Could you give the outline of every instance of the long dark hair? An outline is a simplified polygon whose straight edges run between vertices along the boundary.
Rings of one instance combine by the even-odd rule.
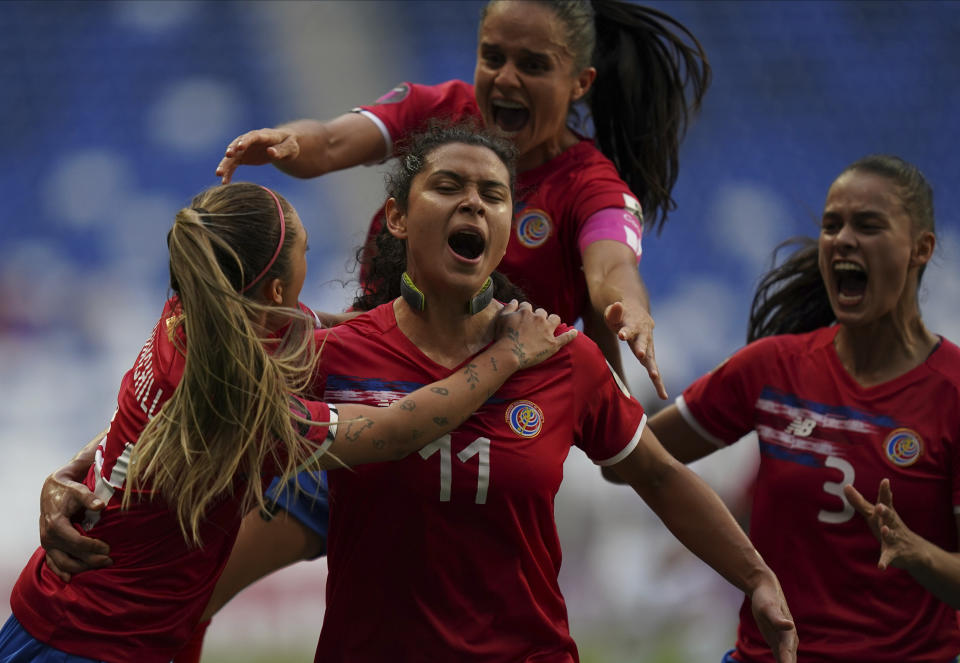
[[[829,301],[819,268],[817,239],[797,237],[780,244],[774,251],[773,268],[761,278],[752,302],[747,334],[747,342],[770,335],[807,332],[834,322],[836,318]],[[916,230],[935,232],[932,188],[920,170],[912,164],[894,155],[870,155],[855,161],[844,169],[837,178],[851,172],[869,173],[888,178],[897,188],[899,197]],[[778,266],[776,258],[781,251],[795,247],[794,251]],[[925,268],[925,264],[918,270],[918,287]]]
[[[702,45],[686,27],[668,15],[655,9],[617,0],[537,0],[551,9],[564,26],[566,43],[572,53],[577,72],[593,65],[598,74],[585,100],[592,120],[598,147],[615,165],[620,175],[641,202],[646,223],[661,231],[668,212],[677,207],[671,193],[679,171],[679,145],[685,134],[690,116],[698,110],[711,80],[711,69]],[[482,11],[481,26],[490,5],[499,0],[491,0]]]
[[[512,143],[470,122],[451,124],[434,119],[425,131],[411,136],[398,146],[399,157],[386,177],[387,194],[396,200],[399,209],[406,212],[413,178],[423,170],[428,155],[441,146],[453,143],[484,147],[492,151],[507,168],[512,193],[515,181],[515,163],[516,150]],[[357,261],[364,275],[362,286],[353,303],[353,309],[366,311],[399,297],[401,276],[406,269],[406,241],[394,237],[384,223],[372,246],[368,244],[357,250]],[[495,272],[491,275],[495,286],[494,297],[504,301],[512,299],[525,300],[525,295],[502,274]]]

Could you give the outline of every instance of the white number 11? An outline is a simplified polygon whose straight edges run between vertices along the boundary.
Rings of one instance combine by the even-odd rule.
[[[478,476],[475,504],[485,504],[489,485],[490,473],[490,439],[482,437],[476,439],[456,455],[460,462],[465,463],[474,456],[479,456],[478,463]],[[449,502],[451,498],[452,478],[452,462],[451,437],[448,433],[421,449],[419,453],[423,459],[427,459],[439,450],[440,454],[440,502]]]

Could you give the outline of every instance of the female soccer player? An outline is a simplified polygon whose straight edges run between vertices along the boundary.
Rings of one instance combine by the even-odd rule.
[[[432,118],[474,118],[509,135],[519,150],[515,225],[500,270],[526,292],[532,302],[560,315],[570,325],[582,316],[585,330],[622,377],[618,338],[628,341],[635,355],[647,369],[661,399],[667,397],[655,360],[649,302],[638,272],[643,221],[660,228],[674,205],[671,193],[678,171],[678,148],[690,114],[699,107],[711,74],[701,46],[689,31],[664,13],[619,0],[492,0],[482,12],[474,84],[456,80],[433,86],[402,83],[373,104],[326,122],[302,120],[276,128],[249,131],[230,142],[216,172],[227,183],[239,165],[271,163],[297,177],[310,177],[394,156],[396,144]],[[596,144],[576,131],[577,102],[584,102],[595,128]],[[382,212],[374,221],[369,237],[375,237],[383,219]]]
[[[329,470],[328,478],[332,510],[329,524],[327,606],[317,652],[318,662],[398,660],[516,662],[524,661],[569,662],[578,660],[557,580],[561,555],[553,511],[565,457],[576,445],[598,464],[614,468],[658,514],[679,539],[752,598],[752,607],[779,661],[793,661],[797,637],[777,581],[714,493],[691,472],[668,455],[647,427],[642,406],[622,389],[595,344],[582,336],[535,369],[511,378],[462,425],[396,464],[368,464],[353,471]],[[476,353],[489,342],[497,303],[482,298],[509,241],[512,219],[511,178],[502,141],[457,128],[425,134],[398,163],[389,188],[383,241],[370,259],[370,274],[395,285],[401,296],[380,295],[383,301],[371,311],[327,333],[316,389],[328,399],[382,404],[454,368],[468,374],[486,361]],[[248,563],[265,573],[264,561],[278,557],[277,543],[293,538],[283,532],[305,528],[295,519],[263,520],[255,513],[247,519],[224,576],[243,574]]]
[[[907,661],[953,661],[960,651],[956,609],[960,607],[960,557],[958,543],[960,503],[960,348],[925,328],[917,302],[918,285],[935,248],[932,190],[917,168],[893,156],[870,156],[849,165],[832,184],[826,198],[819,241],[804,246],[763,280],[753,303],[749,338],[757,339],[685,390],[675,404],[654,416],[649,425],[677,458],[687,463],[734,442],[753,429],[758,433],[761,457],[750,526],[751,539],[781,581],[793,609],[800,638],[799,661],[889,663]],[[747,599],[742,607],[737,647],[723,659],[728,663],[756,663],[770,660]]]
[[[109,544],[113,565],[78,575],[68,583],[44,564],[44,550],[32,555],[11,596],[13,615],[0,632],[0,661],[170,661],[193,631],[233,545],[243,514],[264,503],[261,477],[291,477],[303,467],[323,468],[399,459],[456,427],[515,371],[542,360],[570,341],[575,332],[553,336],[560,318],[526,308],[515,316],[516,303],[490,311],[494,320],[476,364],[451,370],[387,408],[350,404],[338,408],[302,397],[317,367],[313,321],[296,308],[305,273],[306,233],[293,207],[273,191],[253,184],[230,184],[205,191],[178,213],[168,236],[172,296],[120,388],[117,411],[104,438],[88,446],[86,485],[106,507],[86,514],[81,530]]]

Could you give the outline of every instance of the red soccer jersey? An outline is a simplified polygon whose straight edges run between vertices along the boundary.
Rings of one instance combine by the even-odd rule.
[[[202,548],[187,546],[173,513],[162,500],[134,501],[128,511],[121,510],[127,462],[141,431],[172,394],[182,376],[185,359],[168,337],[166,323],[176,314],[176,299],[166,303],[163,315],[121,383],[117,409],[106,437],[100,442],[95,461],[86,478],[86,485],[108,504],[98,517],[90,515],[79,531],[109,543],[113,566],[77,574],[66,585],[45,566],[42,547],[32,556],[12,591],[11,604],[14,615],[33,637],[64,652],[113,663],[167,663],[186,642],[199,619],[232,548],[242,516],[239,501],[231,494],[212,506],[201,526]],[[329,421],[327,405],[305,401],[311,420]],[[309,437],[323,443],[328,434],[327,427],[310,427]]]
[[[639,204],[612,164],[587,138],[540,166],[517,175],[514,226],[505,256],[498,269],[523,290],[534,304],[560,316],[563,321],[572,324],[579,318],[588,302],[588,294],[577,239],[585,221],[599,210],[610,208],[624,208],[639,216]],[[412,133],[424,129],[431,118],[480,119],[472,85],[461,81],[451,81],[435,86],[428,86],[404,83],[383,97],[374,105],[361,107],[363,113],[373,116],[388,134],[391,145]],[[383,212],[382,208],[372,222],[368,238],[376,235],[382,226]]]
[[[574,444],[599,464],[614,464],[634,450],[646,419],[641,405],[620,390],[597,347],[582,335],[544,363],[516,374],[464,424],[401,461],[328,471],[331,507],[328,564],[327,609],[315,659],[324,663],[404,662],[568,663],[579,659],[569,632],[565,604],[557,583],[561,554],[554,518],[554,499],[561,481],[564,461]],[[385,405],[422,386],[468,368],[470,360],[452,371],[431,361],[398,329],[392,302],[328,331],[320,365],[324,400]]]
[[[799,661],[892,663],[949,661],[960,653],[960,635],[955,611],[928,592],[904,570],[876,568],[881,546],[841,493],[848,482],[875,503],[881,478],[890,478],[895,508],[910,529],[948,551],[957,551],[956,505],[960,504],[960,461],[957,435],[960,427],[960,349],[945,339],[922,365],[892,381],[868,388],[855,382],[841,364],[832,344],[838,328],[834,326],[806,334],[771,337],[751,344],[689,387],[677,401],[687,421],[720,444],[731,444],[752,429],[758,433],[761,456],[750,527],[751,539],[781,582],[799,631]],[[735,658],[746,663],[774,661],[744,601]]]

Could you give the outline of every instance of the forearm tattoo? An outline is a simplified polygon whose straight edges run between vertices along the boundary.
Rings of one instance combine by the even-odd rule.
[[[409,399],[404,399],[400,404],[400,409],[407,411],[411,411],[415,410],[416,406],[415,402]]]
[[[434,417],[433,420],[438,426],[444,426],[448,424],[448,419],[445,417]]]
[[[497,362],[496,361],[495,357],[490,356],[490,361],[492,369],[494,372],[498,372]]]
[[[467,365],[464,371],[467,379],[467,383],[470,385],[470,389],[474,390],[479,382],[480,381],[479,376],[476,370],[476,365],[472,363]]]
[[[431,391],[440,395],[444,395],[445,396],[449,394],[449,390],[445,388],[441,387],[433,387],[432,386]]]
[[[348,422],[347,428],[345,434],[345,438],[349,441],[357,441],[365,430],[373,427],[374,422],[368,418],[364,417],[360,417],[359,419]]]

